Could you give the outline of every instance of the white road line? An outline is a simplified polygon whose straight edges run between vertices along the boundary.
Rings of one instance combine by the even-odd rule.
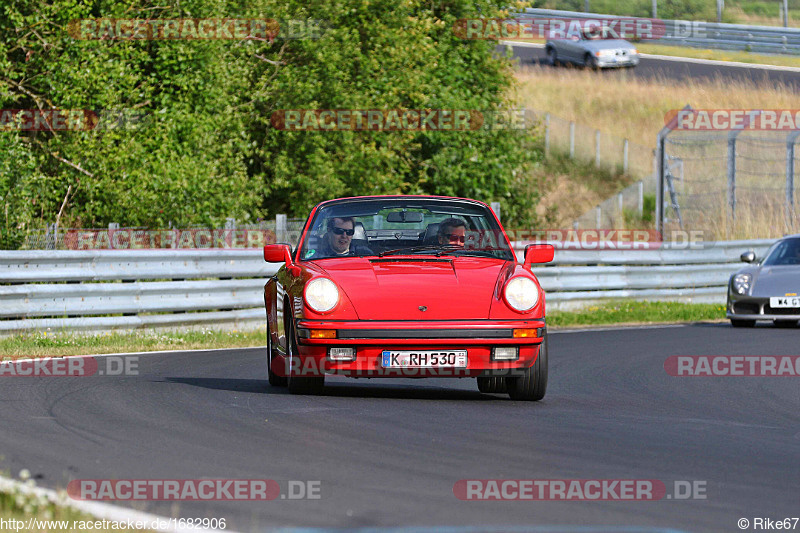
[[[653,54],[646,54],[642,53],[639,57],[669,61],[700,64],[746,68],[792,72],[800,72],[800,67],[781,66],[718,60],[682,57]],[[498,41],[502,45],[509,45],[513,47],[528,48],[535,48],[540,49],[546,46],[541,43],[533,43],[509,41]]]
[[[0,475],[0,491],[8,493],[18,493],[39,498],[44,498],[58,506],[71,508],[108,521],[124,522],[133,521],[146,522],[157,527],[148,528],[160,531],[182,533],[197,533],[197,528],[178,527],[176,521],[172,520],[172,527],[170,527],[170,518],[113,505],[105,502],[93,501],[73,500],[64,492],[58,492],[54,490],[36,486],[32,487],[23,482]],[[221,530],[209,528],[205,528],[201,531],[224,531],[228,533],[236,533],[228,529]],[[166,527],[158,527],[160,523],[165,523]]]

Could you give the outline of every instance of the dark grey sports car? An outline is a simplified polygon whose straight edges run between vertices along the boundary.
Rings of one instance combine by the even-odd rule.
[[[800,319],[800,234],[785,237],[773,244],[767,251],[764,258],[757,259],[753,251],[742,253],[741,260],[750,264],[731,276],[728,287],[727,315],[734,327],[751,327],[755,325],[756,320],[773,320],[776,326],[795,327]]]

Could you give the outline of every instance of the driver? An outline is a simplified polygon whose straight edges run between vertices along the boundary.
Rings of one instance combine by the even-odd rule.
[[[458,218],[448,218],[440,223],[438,231],[438,241],[440,245],[450,245],[464,247],[465,243],[466,229],[466,223]]]
[[[322,239],[320,249],[316,250],[309,259],[316,259],[332,257],[349,256],[372,255],[372,251],[368,247],[358,244],[354,246],[352,244],[353,237],[355,233],[355,221],[353,217],[337,217],[328,219],[327,224],[327,231]]]

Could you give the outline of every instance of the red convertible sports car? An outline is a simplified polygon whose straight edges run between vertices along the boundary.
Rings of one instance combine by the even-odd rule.
[[[481,392],[507,392],[513,400],[541,400],[545,395],[548,367],[544,293],[529,265],[553,261],[554,249],[549,245],[529,245],[524,252],[524,264],[518,264],[507,237],[492,209],[482,202],[467,199],[429,196],[382,196],[338,199],[322,202],[312,210],[295,250],[283,243],[264,247],[265,261],[285,263],[264,287],[267,322],[267,360],[270,385],[288,387],[291,393],[310,394],[322,392],[326,373],[355,377],[475,377]]]

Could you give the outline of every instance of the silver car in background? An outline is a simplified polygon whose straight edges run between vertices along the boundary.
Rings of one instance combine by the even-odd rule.
[[[727,316],[734,327],[751,327],[755,325],[756,320],[772,320],[777,327],[795,327],[800,319],[800,234],[785,237],[772,245],[762,259],[757,259],[753,251],[744,252],[741,256],[741,260],[750,264],[732,275],[728,283]]]
[[[550,64],[555,66],[561,63],[573,63],[595,69],[599,68],[635,66],[639,63],[639,53],[631,43],[622,39],[603,39],[596,33],[585,30],[570,38],[548,39],[545,46],[545,50]]]

